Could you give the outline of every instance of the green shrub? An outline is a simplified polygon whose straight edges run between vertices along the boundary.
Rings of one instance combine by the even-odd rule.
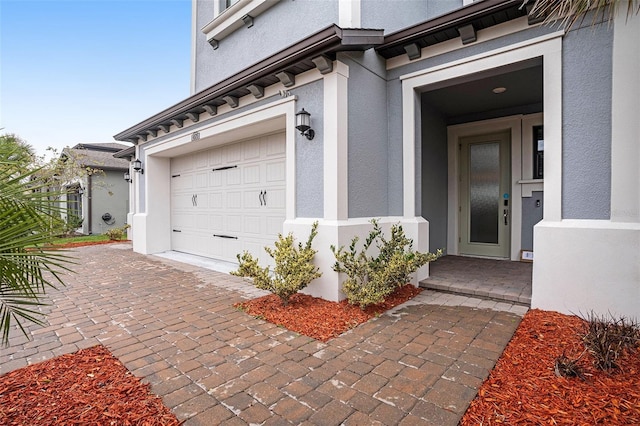
[[[440,249],[437,253],[424,253],[413,251],[412,247],[413,241],[407,238],[400,224],[394,224],[391,228],[391,238],[386,240],[378,223],[375,219],[371,221],[373,228],[364,243],[362,250],[358,252],[356,248],[359,238],[354,237],[347,251],[341,246],[337,251],[334,245],[330,247],[336,259],[332,270],[345,273],[348,277],[343,284],[342,288],[350,304],[357,304],[363,309],[370,305],[380,303],[397,288],[408,283],[412,274],[428,262],[434,261],[443,254]],[[368,255],[368,250],[375,241],[379,254],[375,257]]]
[[[83,222],[83,218],[81,218],[73,214],[68,214],[66,219],[65,234],[69,235],[74,233],[78,228],[82,227]]]
[[[105,234],[111,240],[121,240],[125,238],[127,229],[131,226],[127,224],[122,227],[118,228],[113,228],[106,231]]]
[[[290,233],[286,238],[279,234],[278,239],[275,243],[275,249],[265,246],[265,250],[274,260],[276,265],[272,273],[269,267],[261,268],[257,261],[252,255],[245,251],[242,255],[238,254],[239,269],[230,273],[233,275],[252,278],[254,286],[260,289],[268,290],[279,297],[285,306],[288,304],[290,297],[307,286],[313,280],[322,275],[318,268],[311,263],[316,251],[311,248],[312,242],[317,234],[318,222],[314,222],[305,246],[300,243],[296,246],[294,242],[294,236]]]

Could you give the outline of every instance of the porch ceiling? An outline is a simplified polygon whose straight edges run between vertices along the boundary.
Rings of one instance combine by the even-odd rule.
[[[527,65],[534,65],[515,70],[503,69],[494,70],[488,75],[479,74],[474,76],[472,80],[462,81],[451,81],[449,86],[423,92],[422,97],[423,101],[440,112],[451,123],[464,121],[464,117],[489,111],[507,111],[521,108],[528,112],[537,109],[541,110],[543,99],[543,80],[542,67],[534,61]],[[492,90],[499,87],[507,89],[502,93],[496,94]]]

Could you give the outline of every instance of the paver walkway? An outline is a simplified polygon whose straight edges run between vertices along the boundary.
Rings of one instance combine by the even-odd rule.
[[[128,243],[80,248],[75,251],[81,262],[76,268],[77,273],[66,277],[67,286],[51,292],[46,327],[29,326],[32,342],[12,331],[11,347],[0,349],[0,374],[62,354],[98,344],[106,345],[135,375],[142,377],[186,425],[303,424],[316,425],[411,424],[456,425],[515,330],[526,308],[510,304],[426,291],[410,302],[326,343],[316,341],[255,318],[233,308],[233,303],[262,294],[238,278],[197,267],[134,253]]]

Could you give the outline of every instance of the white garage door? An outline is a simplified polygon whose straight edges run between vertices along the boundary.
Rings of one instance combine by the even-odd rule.
[[[178,251],[229,261],[237,262],[236,254],[246,250],[265,262],[271,258],[264,252],[264,246],[272,246],[282,228],[285,217],[285,133],[279,133],[174,158],[171,162],[171,203],[172,249]]]

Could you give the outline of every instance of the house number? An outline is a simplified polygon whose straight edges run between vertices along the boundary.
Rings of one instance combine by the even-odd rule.
[[[196,131],[197,132],[192,133],[191,137],[191,141],[196,141],[200,139],[200,133]]]

